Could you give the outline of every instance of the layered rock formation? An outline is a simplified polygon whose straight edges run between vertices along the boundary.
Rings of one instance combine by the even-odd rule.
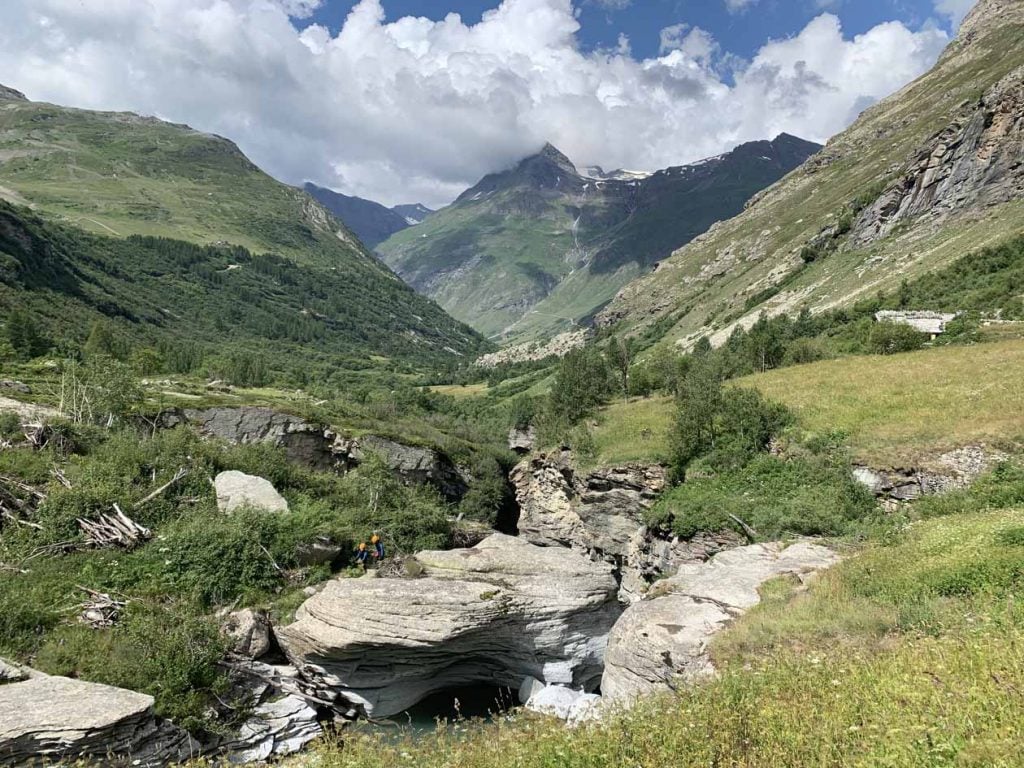
[[[743,547],[718,554],[706,563],[682,565],[674,577],[658,583],[647,598],[631,605],[616,624],[609,638],[601,687],[606,702],[628,704],[643,696],[675,689],[681,683],[692,682],[713,673],[713,667],[707,652],[708,641],[731,621],[759,602],[758,588],[766,581],[778,575],[794,574],[800,577],[838,562],[838,556],[828,548],[804,540],[785,548],[780,544],[760,544]]]
[[[47,761],[75,760],[121,762],[144,766],[157,766],[198,756],[199,747],[184,731],[154,717],[152,697],[125,690],[67,678],[36,675],[29,679],[0,686],[0,764],[16,765]]]
[[[562,451],[527,459],[516,466],[510,476],[520,508],[519,535],[534,544],[578,548],[615,565],[621,582],[620,598],[627,601],[637,599],[654,579],[673,572],[681,563],[702,562],[722,550],[741,545],[744,541],[740,535],[730,532],[701,535],[689,541],[660,538],[646,527],[643,517],[666,487],[668,474],[663,466],[639,464],[602,468],[581,474],[574,468],[572,452]]]
[[[854,229],[853,242],[863,247],[891,233],[900,223],[926,215],[937,218],[956,212],[996,205],[1024,197],[1024,67],[1020,67],[1001,80],[978,101],[965,108],[950,125],[922,146],[904,174],[886,190],[882,196],[862,214]]]
[[[471,549],[420,553],[415,558],[415,570],[422,570],[423,579],[337,579],[299,608],[295,623],[276,631],[282,647],[305,679],[332,690],[366,716],[383,717],[397,714],[432,693],[466,684],[487,684],[517,688],[525,677],[591,691],[600,681],[606,637],[621,612],[610,566],[568,549],[538,547],[518,538],[495,533]]]
[[[1005,453],[979,445],[963,447],[946,453],[917,468],[908,468],[877,469],[864,466],[856,467],[853,472],[854,479],[866,487],[876,496],[886,501],[899,502],[911,501],[923,496],[940,494],[968,487],[983,474],[1008,457]]]
[[[571,452],[563,451],[529,459],[516,466],[510,476],[520,508],[518,527],[520,536],[540,546],[575,546],[623,557],[628,551],[630,541],[644,524],[643,516],[666,486],[666,470],[658,465],[631,465],[601,469],[582,475],[573,468]]]

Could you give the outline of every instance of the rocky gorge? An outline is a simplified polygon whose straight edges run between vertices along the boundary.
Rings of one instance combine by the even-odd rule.
[[[759,601],[759,588],[769,579],[786,575],[803,582],[840,560],[836,553],[812,540],[750,544],[745,535],[734,531],[703,532],[684,540],[646,526],[647,513],[669,485],[665,466],[637,463],[584,469],[570,450],[526,453],[510,474],[518,509],[515,535],[493,532],[460,549],[419,551],[394,568],[357,578],[345,573],[309,589],[293,620],[273,624],[266,613],[251,608],[218,615],[233,647],[225,661],[234,688],[249,702],[245,721],[235,725],[234,733],[200,741],[153,714],[151,697],[0,664],[0,764],[110,752],[133,755],[146,766],[175,762],[198,754],[223,755],[236,762],[260,761],[295,752],[325,733],[332,723],[392,718],[433,695],[467,687],[496,687],[518,692],[519,701],[529,709],[577,724],[715,673],[708,649],[711,639]],[[440,452],[401,445],[389,454],[388,440],[338,438],[333,431],[269,409],[221,409],[163,416],[167,428],[184,419],[209,437],[237,442],[267,442],[284,449],[296,461],[343,472],[372,445],[384,445],[386,466],[409,482],[437,484],[458,467]],[[902,503],[919,495],[962,487],[997,460],[998,454],[977,445],[953,451],[921,469],[884,472],[860,466],[854,475],[887,503]],[[219,509],[228,516],[239,506],[259,507],[270,514],[289,515],[287,503],[266,479],[227,471],[215,479]],[[103,705],[71,716],[74,701],[103,701]],[[330,561],[339,551],[326,545]]]

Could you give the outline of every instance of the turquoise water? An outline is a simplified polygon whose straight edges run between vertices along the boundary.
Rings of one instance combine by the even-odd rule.
[[[416,737],[434,733],[439,727],[456,731],[464,730],[491,722],[496,718],[505,717],[518,703],[515,692],[510,689],[484,685],[475,685],[450,689],[434,694],[408,710],[385,721],[356,724],[359,729],[388,734],[393,733],[396,738]]]

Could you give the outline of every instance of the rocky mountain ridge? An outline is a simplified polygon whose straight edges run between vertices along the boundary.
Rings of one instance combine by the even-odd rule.
[[[607,174],[595,168],[581,173],[567,156],[550,144],[506,171],[490,174],[460,196],[451,206],[435,213],[416,230],[400,232],[379,246],[381,255],[406,281],[484,333],[510,341],[524,341],[576,329],[607,301],[617,289],[717,221],[739,212],[748,199],[821,148],[785,134],[770,142],[752,142],[714,159],[648,174],[622,171]]]
[[[762,192],[740,215],[717,225],[660,263],[658,270],[624,287],[598,317],[598,323],[637,331],[660,321],[668,329],[663,342],[687,348],[703,334],[722,344],[737,324],[749,327],[764,311],[771,315],[830,309],[896,286],[902,279],[915,277],[986,245],[993,245],[1020,232],[1019,215],[1024,206],[1024,187],[1021,180],[1021,68],[1024,64],[1024,8],[1017,2],[981,0],[932,71],[864,112],[856,122],[790,176]]]
[[[417,204],[404,205],[388,208],[376,202],[359,197],[347,195],[306,182],[304,191],[319,202],[356,235],[366,247],[372,249],[394,234],[422,222],[432,211],[424,206]]]

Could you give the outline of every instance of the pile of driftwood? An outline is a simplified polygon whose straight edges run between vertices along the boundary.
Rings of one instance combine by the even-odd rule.
[[[40,526],[27,518],[31,517],[40,504],[46,500],[46,495],[40,489],[7,476],[0,476],[0,530],[7,523],[40,529]]]
[[[121,611],[127,606],[127,600],[119,600],[106,593],[102,593],[80,585],[77,587],[88,595],[88,599],[80,605],[80,621],[89,625],[95,629],[113,626],[120,616]]]
[[[126,515],[115,502],[113,514],[102,514],[95,520],[77,519],[78,525],[85,537],[88,544],[98,547],[116,546],[129,550],[148,540],[152,537],[152,532],[147,528],[137,523]]]

